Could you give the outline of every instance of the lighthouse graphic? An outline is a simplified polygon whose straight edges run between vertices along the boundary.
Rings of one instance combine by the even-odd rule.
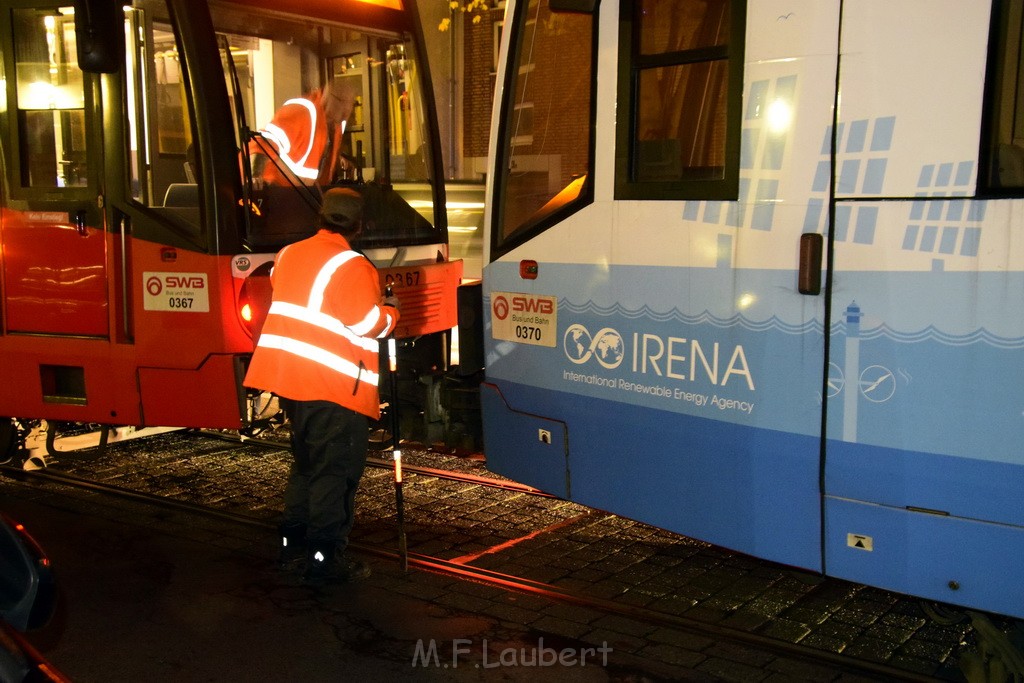
[[[860,353],[861,332],[860,325],[863,312],[854,300],[845,310],[846,332],[846,342],[842,376],[849,379],[843,399],[843,440],[847,442],[857,442],[858,402],[862,398],[873,403],[882,403],[889,400],[895,392],[896,384],[894,373],[887,367],[875,364],[861,368]],[[857,378],[855,385],[851,386],[852,378]],[[830,379],[830,385],[834,384]]]
[[[844,364],[844,376],[851,379],[859,376],[860,336],[860,328],[861,310],[854,300],[847,308],[845,313],[846,323],[846,342]],[[859,391],[854,391],[848,386],[844,396],[844,409],[843,440],[849,442],[857,442],[857,406]]]

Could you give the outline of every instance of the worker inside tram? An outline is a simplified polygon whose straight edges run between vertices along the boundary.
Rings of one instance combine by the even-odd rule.
[[[242,5],[224,4],[211,8],[241,161],[242,202],[247,208],[243,238],[252,250],[273,250],[310,234],[325,190],[336,185],[356,186],[366,197],[368,229],[361,248],[444,241],[432,202],[416,201],[441,179],[434,175],[433,138],[425,94],[426,80],[410,37],[331,24],[302,22],[283,16],[261,15],[254,25],[252,12]],[[216,118],[203,101],[193,101],[176,36],[156,1],[136,3],[154,11],[151,19],[138,10],[127,15],[138,27],[126,35],[147,35],[148,52],[140,47],[127,51],[131,74],[128,117],[132,127],[132,185],[135,198],[169,219],[184,235],[199,236],[212,229],[205,202],[213,191],[202,167],[210,162],[194,120]],[[303,119],[316,136],[290,139],[287,129]]]

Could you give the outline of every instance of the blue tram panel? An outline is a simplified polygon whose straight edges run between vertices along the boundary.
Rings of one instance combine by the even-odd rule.
[[[1015,64],[1021,20],[999,7],[899,3],[725,2],[687,12],[685,2],[643,8],[607,1],[593,14],[553,11],[546,0],[521,0],[507,10],[519,41],[503,46],[500,70],[535,76],[510,80],[495,102],[484,279],[486,370],[484,425],[489,468],[572,499],[759,557],[934,600],[1021,617],[1024,604],[1013,565],[1024,553],[1024,374],[1024,248],[1017,225],[1024,205],[1024,142],[1012,137],[1014,105],[1000,106],[991,93],[1024,92]],[[565,425],[564,457],[546,457],[536,423]],[[823,236],[824,254],[799,248],[806,233]],[[823,288],[803,287],[820,273]],[[597,37],[565,44],[564,35]]]

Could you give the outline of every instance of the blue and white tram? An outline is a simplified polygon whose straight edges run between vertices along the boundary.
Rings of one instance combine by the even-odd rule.
[[[564,0],[509,0],[493,122],[484,262],[486,378],[481,396],[488,467],[555,494],[757,557],[944,603],[1024,618],[1024,246],[1024,2],[758,0]]]

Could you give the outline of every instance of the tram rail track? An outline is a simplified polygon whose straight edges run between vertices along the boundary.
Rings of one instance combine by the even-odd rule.
[[[407,559],[409,568],[438,573],[503,589],[591,609],[645,623],[761,650],[839,672],[888,681],[935,681],[935,677],[916,673],[884,663],[863,660],[726,626],[700,621],[684,616],[601,598],[545,582],[470,565],[475,556],[447,559],[416,552],[408,552]],[[272,522],[245,514],[92,480],[71,474],[47,469],[28,471],[9,465],[0,465],[0,474],[15,480],[28,483],[72,487],[184,513],[207,517],[266,530],[271,533],[277,529]],[[360,553],[397,563],[401,561],[398,551],[382,544],[352,541],[349,547]]]
[[[402,470],[407,474],[415,474],[521,493],[544,498],[555,498],[555,496],[530,486],[494,476],[487,477],[449,470],[427,467],[405,462]],[[229,443],[255,445],[273,450],[290,450],[290,443],[282,439],[246,436],[239,432],[202,429],[177,431],[181,435],[187,437],[191,436],[208,437]],[[371,449],[366,460],[367,466],[379,469],[394,469],[394,463],[390,459],[391,449]],[[59,456],[73,453],[80,450],[89,450],[92,446],[81,446],[65,450],[58,449],[56,445],[57,441],[53,432],[47,432],[45,439],[47,452],[51,456]],[[96,438],[96,446],[101,452],[107,443],[107,432],[98,432]],[[164,431],[156,431],[148,436],[134,437],[137,442],[159,437]],[[407,448],[413,444],[404,444]],[[7,464],[6,460],[0,464]]]
[[[555,498],[555,496],[529,486],[508,480],[480,476],[448,470],[420,466],[403,463],[402,470],[407,474],[417,474],[511,491],[524,493],[538,497]],[[290,444],[284,440],[237,436],[230,433],[205,430],[198,430],[198,434],[241,444],[253,444],[276,449],[290,450]],[[368,466],[383,469],[394,469],[394,463],[383,459],[389,457],[391,450],[372,450],[366,461]]]

